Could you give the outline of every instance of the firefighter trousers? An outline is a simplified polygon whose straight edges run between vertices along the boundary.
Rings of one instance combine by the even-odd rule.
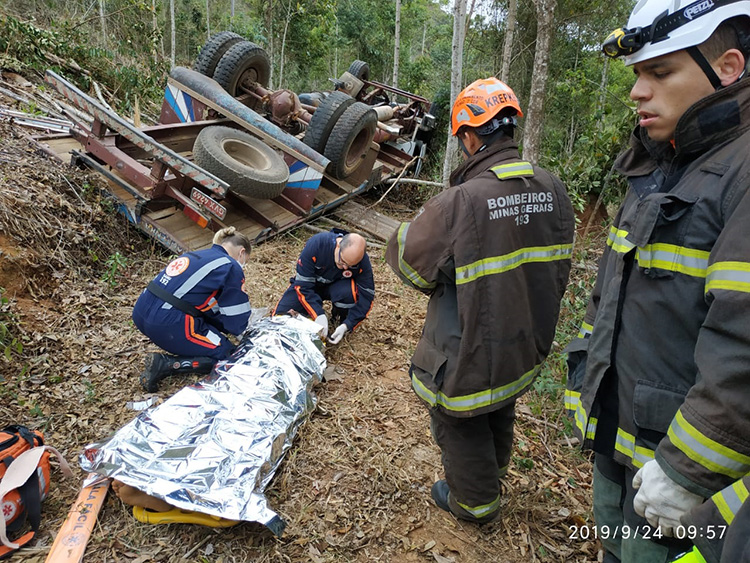
[[[430,409],[432,435],[440,449],[446,480],[450,490],[448,502],[452,512],[464,519],[487,523],[499,513],[501,492],[499,478],[504,477],[507,471],[511,455],[515,414],[515,401],[498,410],[473,417],[461,418],[448,415],[436,408]]]
[[[691,541],[665,537],[657,538],[646,520],[634,512],[633,501],[636,492],[631,485],[636,471],[618,463],[610,457],[597,453],[595,457],[593,477],[593,511],[599,537],[607,553],[604,562],[641,563],[666,563],[681,553],[689,550],[693,547]]]

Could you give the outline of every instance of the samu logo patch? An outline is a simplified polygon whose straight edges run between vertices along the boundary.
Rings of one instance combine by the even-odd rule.
[[[166,275],[173,277],[177,276],[184,272],[188,268],[190,261],[188,257],[179,257],[171,262],[167,267],[165,271]]]

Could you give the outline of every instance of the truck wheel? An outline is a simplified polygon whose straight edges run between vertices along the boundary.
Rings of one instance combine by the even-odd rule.
[[[242,36],[230,31],[222,31],[212,36],[201,49],[193,65],[194,70],[208,77],[212,77],[219,61],[229,48],[243,40]]]
[[[325,147],[324,154],[331,162],[329,166],[331,174],[338,179],[344,179],[353,174],[363,161],[374,137],[378,120],[376,112],[369,106],[361,102],[354,102],[343,114],[335,124]]]
[[[332,92],[322,101],[313,114],[304,136],[303,142],[319,153],[323,153],[330,134],[338,120],[345,110],[355,102],[354,98],[343,92],[337,91]]]
[[[365,62],[360,60],[356,60],[351,63],[348,72],[360,80],[369,81],[370,76],[370,72],[369,65]]]
[[[289,176],[289,169],[281,156],[260,140],[243,131],[223,126],[209,126],[201,130],[196,139],[193,150],[194,160],[200,166],[228,183],[233,192],[246,196],[261,199],[271,199],[281,194],[285,187]]]
[[[256,44],[248,41],[242,41],[230,47],[220,59],[213,74],[213,78],[218,83],[230,94],[236,97],[242,93],[241,87],[243,83],[257,83],[266,88],[270,77],[270,61],[265,50]]]

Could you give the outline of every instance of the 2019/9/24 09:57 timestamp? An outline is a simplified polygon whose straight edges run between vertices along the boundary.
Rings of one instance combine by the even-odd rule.
[[[644,539],[660,539],[666,536],[661,529],[648,526],[631,526],[627,525],[617,526],[599,525],[568,525],[568,536],[571,540],[620,539],[633,539],[637,537]],[[692,540],[697,538],[716,539],[722,539],[727,529],[727,525],[687,526],[680,525],[673,530],[673,536],[677,539],[687,539]]]

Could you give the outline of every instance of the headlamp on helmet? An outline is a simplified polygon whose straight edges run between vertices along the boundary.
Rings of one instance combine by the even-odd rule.
[[[604,54],[612,58],[629,55],[642,48],[646,41],[643,40],[642,28],[639,27],[632,30],[622,28],[612,31],[602,44],[602,50]]]
[[[613,58],[624,56],[627,65],[699,45],[709,37],[722,22],[736,16],[750,16],[750,0],[698,0],[688,3],[683,0],[640,0],[634,9],[628,22],[628,26],[612,31],[602,44],[603,54]]]

